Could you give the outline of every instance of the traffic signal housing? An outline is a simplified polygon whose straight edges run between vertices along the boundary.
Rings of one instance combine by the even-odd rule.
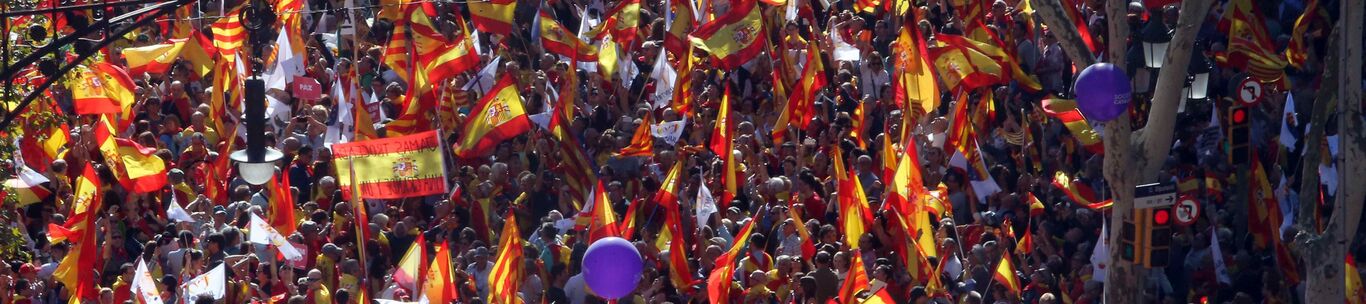
[[[1233,165],[1248,164],[1252,153],[1249,141],[1250,112],[1247,107],[1235,102],[1228,110],[1228,118],[1229,122],[1228,135],[1230,146],[1230,159]]]
[[[1135,209],[1131,216],[1126,218],[1122,224],[1120,245],[1121,257],[1125,260],[1146,267],[1165,267],[1169,262],[1171,237],[1171,226],[1172,216],[1170,208],[1145,208],[1143,209]]]

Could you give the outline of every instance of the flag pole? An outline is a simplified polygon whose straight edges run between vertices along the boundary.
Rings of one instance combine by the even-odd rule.
[[[364,303],[369,301],[366,298],[366,291],[368,288],[368,267],[365,266],[367,262],[365,251],[365,236],[367,227],[361,227],[362,217],[366,217],[363,202],[360,198],[360,188],[357,183],[356,178],[356,173],[354,169],[354,157],[347,157],[348,165],[349,177],[351,185],[351,195],[350,199],[353,210],[353,216],[357,219],[353,220],[356,230],[356,245],[360,264],[361,264],[358,293],[357,299],[361,300]],[[368,218],[363,219],[368,223]]]

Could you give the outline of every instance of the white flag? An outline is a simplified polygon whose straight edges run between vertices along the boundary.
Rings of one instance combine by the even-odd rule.
[[[699,184],[699,188],[696,200],[696,219],[704,225],[708,222],[707,220],[710,215],[718,211],[715,199],[707,188],[704,182]]]
[[[138,263],[130,289],[133,294],[139,299],[138,303],[149,304],[162,304],[163,301],[157,288],[156,282],[152,277],[144,260],[139,258]]]
[[[1092,281],[1105,282],[1110,255],[1108,249],[1108,224],[1103,222],[1101,234],[1099,235],[1093,250],[1093,255],[1089,258],[1093,268],[1092,275]]]
[[[679,138],[680,138],[684,128],[686,127],[687,119],[685,118],[679,121],[662,122],[651,127],[652,136],[662,139],[670,145],[675,145]]]
[[[652,95],[653,107],[657,109],[666,107],[672,99],[676,80],[677,74],[668,62],[666,54],[669,53],[661,50],[651,72],[651,78],[655,80],[655,90]]]
[[[180,206],[179,199],[176,191],[171,191],[172,200],[168,204],[168,208],[166,212],[169,219],[170,219],[182,222],[196,222],[186,210]]]
[[[469,80],[462,88],[463,91],[471,91],[477,87],[478,91],[482,94],[486,94],[493,86],[497,81],[496,74],[498,66],[500,65],[501,57],[494,57],[485,67],[481,69],[474,79]]]
[[[1293,98],[1293,94],[1286,93],[1286,101],[1284,107],[1279,139],[1280,144],[1292,150],[1297,142],[1291,130],[1291,123],[1298,125],[1295,111],[1295,104]]]
[[[1222,283],[1232,284],[1231,278],[1229,276],[1226,269],[1221,248],[1218,239],[1218,230],[1214,228],[1211,232],[1211,253],[1218,281]]]
[[[267,89],[277,89],[283,91],[288,91],[288,84],[293,82],[293,77],[304,75],[302,63],[302,59],[295,56],[287,31],[282,31],[277,35],[276,48],[276,60],[275,65],[271,72],[266,76]]]
[[[252,212],[251,216],[249,241],[256,244],[271,245],[277,248],[280,254],[284,256],[286,260],[293,260],[302,259],[302,254],[281,234],[273,228],[256,214]]]
[[[205,273],[186,282],[180,286],[182,290],[183,300],[184,303],[193,303],[195,299],[201,296],[207,296],[217,300],[223,299],[225,294],[226,273],[224,263]]]

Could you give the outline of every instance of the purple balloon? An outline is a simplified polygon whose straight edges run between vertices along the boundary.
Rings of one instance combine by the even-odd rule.
[[[598,240],[591,244],[585,253],[582,262],[584,277],[586,283],[595,294],[609,300],[622,298],[635,290],[640,279],[643,261],[641,256],[633,244],[626,240],[618,237],[606,237]]]
[[[1127,112],[1131,97],[1132,89],[1129,79],[1124,71],[1109,63],[1097,63],[1086,68],[1078,76],[1075,83],[1076,97],[1079,110],[1088,118],[1100,121],[1110,121]]]

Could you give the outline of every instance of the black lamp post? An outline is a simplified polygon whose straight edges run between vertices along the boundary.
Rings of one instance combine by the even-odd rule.
[[[1204,55],[1201,43],[1197,42],[1194,48],[1190,65],[1188,69],[1188,74],[1189,91],[1186,98],[1193,99],[1206,99],[1208,96],[1208,91],[1210,79],[1210,74],[1212,70],[1212,64],[1206,55]]]
[[[1140,35],[1140,39],[1144,49],[1145,66],[1149,68],[1157,69],[1162,67],[1165,58],[1168,45],[1171,39],[1170,30],[1162,20],[1162,13],[1156,11],[1150,14],[1150,19]]]
[[[250,5],[241,11],[240,19],[248,33],[248,40],[252,56],[249,60],[251,69],[249,77],[244,80],[245,96],[243,119],[246,128],[247,148],[232,152],[230,158],[238,163],[239,174],[248,184],[261,185],[269,182],[275,173],[275,162],[283,157],[283,153],[267,145],[265,135],[266,115],[265,82],[260,76],[261,63],[254,59],[260,58],[263,46],[270,40],[268,36],[272,30],[276,18],[269,5],[260,0],[251,0]]]

